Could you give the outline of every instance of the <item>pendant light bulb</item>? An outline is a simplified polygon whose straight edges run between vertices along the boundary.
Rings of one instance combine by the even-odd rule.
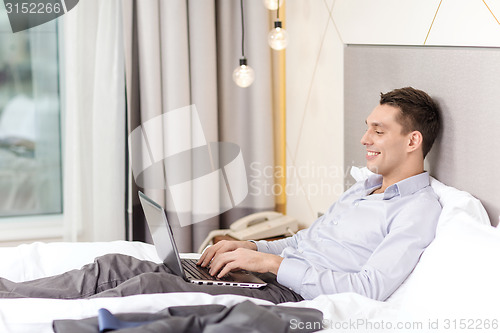
[[[274,25],[276,27],[270,31],[268,35],[268,45],[275,50],[280,50],[285,49],[288,43],[288,33],[282,27],[281,21],[276,21]]]
[[[245,88],[251,85],[253,82],[255,78],[254,70],[249,66],[247,64],[247,59],[245,58],[241,58],[240,61],[240,66],[239,66],[233,71],[233,75],[232,76],[235,83],[240,87]]]
[[[263,0],[264,6],[269,10],[277,10],[280,6],[281,8],[282,2],[284,0]]]

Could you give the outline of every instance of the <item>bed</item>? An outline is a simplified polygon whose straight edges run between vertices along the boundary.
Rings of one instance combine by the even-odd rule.
[[[500,230],[490,226],[489,218],[480,202],[468,193],[452,188],[432,179],[431,185],[439,196],[443,209],[438,225],[436,238],[423,254],[418,265],[401,287],[385,302],[375,301],[354,293],[346,293],[320,296],[314,299],[295,303],[285,303],[280,306],[303,307],[318,309],[324,314],[321,330],[334,332],[393,331],[423,332],[456,331],[461,329],[474,328],[483,331],[497,331],[500,318],[497,310],[500,306],[500,285],[497,280],[500,275],[500,267],[497,263],[496,254],[500,252]],[[216,304],[230,306],[249,300],[255,304],[272,305],[267,301],[232,295],[213,296],[201,293],[173,293],[169,294],[138,295],[116,298],[103,298],[76,300],[29,299],[0,299],[0,332],[52,332],[52,320],[94,318],[100,308],[106,308],[112,313],[142,312],[153,313],[172,306]],[[58,274],[93,261],[96,256],[108,253],[122,253],[142,259],[160,262],[153,246],[139,242],[116,241],[97,243],[35,243],[0,249],[0,275],[14,281],[20,281]],[[366,170],[353,168],[353,173],[358,179],[365,176]],[[291,328],[300,328],[301,323],[291,323]],[[198,254],[184,254],[185,257],[196,257]]]

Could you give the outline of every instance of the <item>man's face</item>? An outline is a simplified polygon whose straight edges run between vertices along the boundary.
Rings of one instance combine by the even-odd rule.
[[[402,125],[396,121],[396,117],[400,111],[398,108],[386,104],[382,105],[378,105],[366,119],[367,129],[360,142],[366,147],[366,152],[367,168],[374,173],[380,174],[385,177],[397,174],[401,171],[400,168],[404,168],[404,162],[407,157],[407,148],[409,139],[408,135],[402,135]]]

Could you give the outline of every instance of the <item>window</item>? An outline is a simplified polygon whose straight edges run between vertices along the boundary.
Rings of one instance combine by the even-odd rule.
[[[16,33],[12,32],[4,6],[0,5],[0,79],[0,225],[13,217],[54,214],[62,214],[62,192],[60,114],[57,20],[51,21],[40,26]]]

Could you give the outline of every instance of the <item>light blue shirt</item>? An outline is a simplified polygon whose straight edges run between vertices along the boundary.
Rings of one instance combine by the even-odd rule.
[[[428,172],[420,174],[406,179],[390,186],[381,194],[369,194],[382,185],[382,176],[375,175],[354,185],[341,196],[339,200],[330,207],[326,214],[317,220],[307,229],[302,230],[292,237],[271,242],[261,241],[256,242],[258,251],[280,255],[284,258],[277,273],[278,282],[296,292],[306,299],[311,299],[319,295],[346,292],[355,292],[377,300],[385,300],[398,288],[411,272],[417,263],[421,254],[434,238],[437,223],[441,210],[438,198],[430,186]]]

